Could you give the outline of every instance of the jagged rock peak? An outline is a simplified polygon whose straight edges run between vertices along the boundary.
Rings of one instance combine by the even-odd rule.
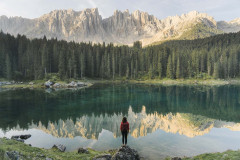
[[[0,16],[0,30],[14,35],[23,34],[30,38],[42,38],[44,35],[48,38],[54,38],[63,39],[69,41],[84,42],[103,43],[101,42],[120,44],[133,44],[134,41],[142,41],[142,45],[148,45],[155,42],[181,38],[179,37],[188,31],[197,24],[203,24],[206,26],[216,30],[218,29],[225,32],[236,32],[240,30],[240,18],[229,22],[217,24],[214,18],[205,13],[201,13],[196,11],[192,11],[185,14],[173,16],[160,20],[155,16],[139,10],[134,11],[130,13],[129,10],[122,11],[116,10],[112,16],[102,19],[102,17],[99,13],[98,8],[88,8],[81,11],[74,11],[73,9],[61,10],[55,10],[38,18],[32,19],[17,17],[13,17],[9,18],[5,16]]]
[[[38,17],[40,18],[47,17],[51,17],[51,16],[55,17],[56,15],[60,16],[59,15],[61,16],[66,15],[72,16],[82,14],[91,14],[95,15],[100,16],[99,11],[98,13],[98,8],[87,8],[81,11],[76,11],[72,9],[62,10],[54,10],[49,13],[42,15],[44,16]]]
[[[237,18],[233,20],[228,23],[236,24],[239,24],[240,26],[240,18]]]

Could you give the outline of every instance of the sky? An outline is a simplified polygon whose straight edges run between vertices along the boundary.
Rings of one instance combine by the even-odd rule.
[[[53,10],[60,9],[72,9],[76,11],[80,11],[86,8],[98,8],[101,15],[104,18],[111,16],[116,9],[123,11],[127,9],[131,12],[138,10],[144,11],[155,16],[160,19],[170,16],[180,15],[195,10],[201,12],[208,13],[209,15],[214,17],[216,21],[222,20],[229,21],[240,17],[240,0],[0,0],[0,15],[13,16],[20,16],[26,18],[36,18]]]

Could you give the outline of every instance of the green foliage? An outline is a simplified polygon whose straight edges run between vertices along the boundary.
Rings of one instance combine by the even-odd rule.
[[[89,150],[89,154],[78,154],[77,151],[69,152],[61,152],[55,149],[43,149],[34,147],[30,147],[30,146],[24,143],[13,140],[9,140],[2,138],[4,139],[0,139],[0,159],[4,159],[4,155],[6,151],[18,151],[21,155],[23,159],[30,160],[34,159],[45,160],[46,158],[47,157],[52,159],[63,160],[74,160],[79,159],[86,160],[90,160],[94,157],[101,154],[107,153],[109,152],[104,152],[96,151],[91,149],[87,149]],[[112,154],[114,153],[109,153]]]
[[[184,79],[188,78],[205,79],[211,77],[224,79],[240,77],[239,67],[240,57],[240,33],[223,34],[202,39],[169,41],[159,45],[142,48],[141,42],[135,42],[133,47],[125,46],[115,46],[112,44],[105,45],[105,44],[80,43],[61,41],[55,39],[47,40],[46,38],[29,40],[24,36],[18,35],[16,38],[10,35],[0,32],[0,78],[22,80],[26,80],[49,79],[48,74],[58,74],[61,80],[70,79],[87,78],[116,79],[116,77],[125,77],[128,79],[161,79],[165,78],[176,79]],[[192,32],[209,30],[209,36],[216,32],[202,25],[196,25]]]

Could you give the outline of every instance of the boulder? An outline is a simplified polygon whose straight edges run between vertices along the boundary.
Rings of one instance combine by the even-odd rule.
[[[140,160],[140,157],[136,150],[132,149],[128,146],[122,146],[113,156],[111,159],[112,160]]]
[[[77,87],[83,87],[87,85],[83,82],[77,82]]]
[[[6,151],[4,157],[4,159],[15,160],[21,160],[22,159],[20,154],[18,153],[20,152],[14,151]]]
[[[16,135],[11,137],[11,139],[21,139],[25,140],[31,137],[31,135],[29,134],[25,135]]]
[[[84,153],[85,154],[89,154],[89,153],[88,149],[80,148],[78,150],[79,155],[80,154]]]
[[[33,82],[29,82],[29,85],[33,85],[35,83]]]
[[[104,155],[99,155],[93,158],[93,160],[111,160],[112,156],[109,154],[102,154]]]
[[[55,144],[55,146],[54,144],[52,148],[55,148],[62,152],[64,152],[66,149],[67,148],[63,145],[59,144]]]
[[[52,81],[48,80],[48,81],[44,83],[44,84],[46,88],[50,88],[54,83]]]
[[[70,88],[82,87],[87,86],[84,82],[79,82],[81,81],[76,82],[72,81],[72,82],[66,85]]]
[[[56,88],[62,87],[61,86],[61,84],[57,83],[56,83],[52,86]]]
[[[5,84],[7,85],[11,85],[11,82],[6,82]]]
[[[29,134],[25,135],[16,135],[11,137],[11,139],[21,142],[25,142],[23,141],[31,137],[31,135]]]
[[[69,86],[67,87],[77,87],[77,83],[73,81],[67,85]]]
[[[31,135],[29,134],[25,135],[20,135],[20,139],[24,139],[25,140],[31,137]]]

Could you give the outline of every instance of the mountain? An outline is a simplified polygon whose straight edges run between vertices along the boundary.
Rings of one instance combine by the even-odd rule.
[[[239,32],[240,30],[240,18],[237,18],[229,22],[223,21],[221,21],[217,23],[218,29],[224,31],[226,33],[235,32]]]
[[[158,130],[162,130],[169,133],[184,135],[191,138],[204,135],[210,132],[214,128],[227,128],[233,131],[240,131],[240,123],[228,122],[209,118],[199,115],[194,115],[190,113],[169,113],[165,115],[157,113],[157,112],[149,114],[146,113],[146,107],[144,105],[140,113],[135,113],[130,106],[129,109],[127,118],[130,124],[130,135],[136,138],[145,136],[149,133],[153,133]],[[49,122],[48,126],[44,126],[40,121],[38,124],[29,124],[29,128],[41,130],[56,137],[75,138],[73,137],[80,136],[89,139],[98,139],[99,135],[103,129],[112,132],[115,138],[121,136],[119,125],[121,122],[122,114],[118,114],[108,115],[108,114],[97,116],[93,114],[92,116],[87,116],[87,115],[77,118],[75,122],[71,119],[63,120],[60,119],[56,122]],[[22,130],[18,126],[12,130]]]
[[[54,38],[63,39],[68,41],[85,42],[91,41],[95,43],[103,43],[101,42],[120,44],[131,44],[135,41],[141,40],[144,46],[156,42],[174,39],[193,39],[206,37],[217,34],[227,32],[236,32],[240,30],[240,18],[229,22],[220,21],[222,22],[216,22],[213,17],[210,16],[205,13],[201,13],[194,11],[178,16],[167,17],[167,18],[160,20],[154,16],[142,11],[137,10],[130,14],[128,10],[122,11],[116,10],[113,15],[107,18],[103,19],[99,13],[97,8],[87,9],[82,11],[66,10],[55,10],[38,18],[30,19],[19,17],[12,17],[0,16],[0,28],[3,32],[7,32],[14,35],[23,34],[30,38],[42,38],[44,35],[48,38]]]

